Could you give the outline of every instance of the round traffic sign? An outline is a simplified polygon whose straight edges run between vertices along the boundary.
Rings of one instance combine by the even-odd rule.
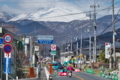
[[[56,50],[56,45],[54,44],[51,45],[51,50]]]
[[[7,43],[11,43],[13,39],[12,35],[10,34],[5,34],[3,37],[4,42]]]
[[[12,46],[9,44],[5,44],[3,48],[3,51],[8,54],[12,52]]]

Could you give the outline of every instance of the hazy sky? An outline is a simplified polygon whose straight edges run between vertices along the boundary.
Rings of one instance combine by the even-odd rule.
[[[11,14],[18,14],[29,13],[34,12],[40,9],[41,8],[49,8],[54,6],[61,7],[69,7],[67,8],[73,7],[77,8],[79,10],[81,11],[79,12],[84,11],[82,12],[93,10],[93,8],[89,8],[91,7],[89,6],[94,4],[94,0],[0,0],[0,10],[5,11]],[[99,10],[109,7],[110,5],[111,7],[111,1],[113,0],[95,0],[97,6],[98,4],[100,7],[96,9]],[[112,10],[110,9],[106,9],[108,10],[101,11],[96,15],[98,16],[111,14]],[[119,6],[120,5],[120,0],[116,0],[115,1],[115,7]],[[115,8],[115,13],[117,13],[119,9],[120,8]],[[117,2],[119,1],[119,3],[116,4],[116,2]]]

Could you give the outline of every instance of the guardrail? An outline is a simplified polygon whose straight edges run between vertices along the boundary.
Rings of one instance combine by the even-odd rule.
[[[44,67],[45,72],[47,79],[48,80],[49,80],[50,73],[48,71],[46,67]]]

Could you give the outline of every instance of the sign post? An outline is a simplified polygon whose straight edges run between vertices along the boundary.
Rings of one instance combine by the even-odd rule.
[[[8,44],[5,44],[3,48],[4,54],[4,71],[6,74],[6,80],[8,80],[8,74],[11,73],[11,54],[13,47],[12,49],[12,45]],[[13,40],[13,38],[11,34],[5,34],[3,37],[3,41],[6,43],[11,43]]]
[[[111,44],[109,43],[105,43],[105,58],[109,58],[110,56],[110,52]]]
[[[4,71],[6,74],[6,80],[8,80],[8,74],[11,73],[11,58],[12,46],[9,44],[5,44],[3,48],[4,54],[4,64],[5,62],[4,67]]]
[[[56,55],[56,45],[55,44],[51,44],[51,55],[53,55],[53,63],[54,61],[54,55]]]

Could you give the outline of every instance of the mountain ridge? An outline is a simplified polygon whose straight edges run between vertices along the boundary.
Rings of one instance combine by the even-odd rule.
[[[83,39],[85,39],[89,37],[88,33],[86,32],[90,25],[90,21],[88,20],[73,20],[69,22],[60,22],[54,21],[56,22],[52,21],[36,21],[25,19],[23,20],[13,21],[5,22],[3,21],[4,25],[5,24],[15,25],[18,30],[16,33],[19,34],[30,34],[41,35],[45,35],[49,34],[50,35],[54,35],[55,41],[56,39],[57,44],[66,43],[70,42],[70,41],[72,37],[72,41],[76,41],[75,38],[78,37],[80,41],[81,29],[81,27],[83,27],[82,29]],[[111,15],[107,15],[102,17],[98,19],[97,20],[97,30],[96,28],[97,34],[95,35],[99,36],[102,36],[102,38],[100,37],[100,38],[104,43],[107,39],[108,40],[112,41],[112,37],[111,33],[108,32],[112,31],[112,25],[111,27],[112,20],[111,22],[112,17]],[[120,22],[116,22],[118,23],[115,23],[116,31],[119,32],[120,28]],[[91,27],[91,37],[95,36],[94,35],[94,27]],[[120,15],[115,15],[116,17],[116,21],[120,19]],[[119,39],[120,38],[118,35],[116,39]],[[105,30],[104,32],[102,31]],[[106,36],[108,37],[103,37]],[[36,29],[35,27],[36,25]],[[106,28],[108,29],[105,29]]]
[[[69,22],[73,20],[85,20],[90,18],[88,17],[87,17],[85,13],[81,13],[83,12],[76,9],[77,8],[70,9],[66,7],[53,7],[47,10],[45,9],[40,10],[30,14],[29,13],[27,14],[22,14],[15,17],[9,20],[10,21],[24,20],[25,19],[36,21],[50,21],[65,22]]]

